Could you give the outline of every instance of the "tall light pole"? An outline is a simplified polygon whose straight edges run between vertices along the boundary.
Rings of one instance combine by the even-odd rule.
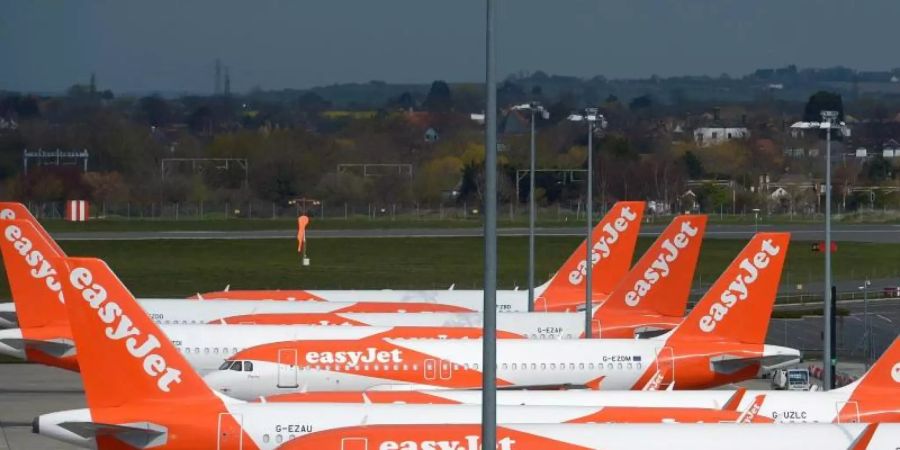
[[[592,206],[593,196],[593,179],[592,144],[595,127],[605,128],[606,120],[603,115],[599,114],[597,108],[585,108],[584,114],[572,114],[567,119],[576,122],[584,122],[588,123],[587,168],[587,184],[585,209],[586,213],[586,228],[585,278],[585,338],[589,339],[593,337],[592,330],[592,279],[593,257],[593,243],[591,238],[593,226]]]
[[[536,117],[538,114],[545,120],[549,119],[549,112],[538,102],[534,101],[530,103],[514,106],[512,110],[524,110],[530,112],[530,165],[529,176],[530,180],[529,199],[529,242],[528,277],[528,312],[534,312],[534,288],[535,282],[534,278],[535,256],[535,223],[536,217],[535,194],[536,144],[535,143],[535,127]]]
[[[828,390],[834,387],[833,377],[836,360],[832,351],[832,317],[834,313],[832,306],[831,290],[832,284],[831,255],[832,251],[831,234],[831,129],[838,129],[845,135],[849,136],[849,130],[843,122],[836,122],[839,116],[838,111],[821,111],[822,122],[797,122],[790,127],[796,129],[826,129],[826,146],[825,165],[826,169],[825,190],[825,237],[824,250],[825,254],[824,275],[824,298],[823,349],[823,389]]]
[[[864,299],[864,327],[865,331],[864,335],[865,343],[864,343],[866,358],[866,368],[868,369],[871,364],[871,357],[873,352],[872,347],[873,342],[871,334],[871,329],[868,310],[868,288],[871,284],[870,280],[865,279],[863,285],[858,288],[863,291]]]
[[[495,0],[486,0],[486,57],[485,166],[484,216],[484,283],[482,372],[483,376],[482,388],[482,445],[484,449],[496,449],[496,291],[497,245],[496,225],[497,215],[497,179],[497,141],[496,137],[497,123],[495,56],[494,52]]]

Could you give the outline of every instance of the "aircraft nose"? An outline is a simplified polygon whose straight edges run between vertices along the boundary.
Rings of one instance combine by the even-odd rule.
[[[206,384],[211,388],[224,394],[228,394],[232,391],[229,374],[227,370],[221,370],[212,372],[204,376],[203,378]]]
[[[21,329],[16,328],[14,329],[10,329],[0,330],[0,354],[14,357],[22,359],[25,359],[24,343]]]

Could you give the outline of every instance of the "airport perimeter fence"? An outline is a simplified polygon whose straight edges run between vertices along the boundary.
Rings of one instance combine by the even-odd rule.
[[[393,203],[328,202],[304,199],[291,202],[243,201],[239,202],[218,201],[168,202],[129,202],[117,203],[103,202],[90,204],[90,219],[129,220],[210,220],[233,219],[294,219],[301,215],[309,215],[312,219],[334,221],[344,220],[397,221],[480,221],[481,215],[480,206],[466,202],[441,204]],[[538,208],[539,220],[561,222],[574,221],[585,217],[580,204],[569,205],[561,204]],[[29,209],[40,219],[64,219],[66,208],[65,202],[28,202]],[[527,208],[521,205],[504,204],[499,206],[499,220],[527,220]],[[598,218],[606,211],[601,208],[594,211]]]
[[[234,219],[294,219],[303,213],[316,220],[339,221],[408,222],[480,222],[481,216],[480,205],[467,202],[422,203],[364,202],[330,202],[303,198],[288,202],[276,202],[259,200],[239,201],[132,202],[94,202],[90,204],[89,213],[91,219],[126,220],[177,220],[193,221]],[[711,220],[721,223],[751,224],[782,223],[809,223],[822,220],[821,214],[787,214],[754,216],[753,212],[709,213]],[[580,225],[585,218],[583,204],[576,200],[537,207],[536,216],[540,222],[557,226]],[[847,216],[835,215],[836,220],[887,222],[900,222],[900,211],[859,211]],[[528,219],[528,206],[524,203],[501,203],[498,207],[498,219],[502,222],[513,222],[525,225]],[[29,207],[36,216],[42,219],[63,219],[66,210],[65,202],[28,202]],[[671,214],[658,215],[647,209],[644,220],[649,223],[664,223],[671,218]],[[594,209],[595,220],[599,220],[606,212],[609,205],[597,204]]]

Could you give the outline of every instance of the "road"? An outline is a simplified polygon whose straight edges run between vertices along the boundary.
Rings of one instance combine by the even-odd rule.
[[[296,232],[292,230],[253,230],[251,231],[148,231],[96,232],[63,232],[53,233],[54,238],[61,241],[70,240],[152,240],[173,239],[177,240],[212,239],[296,239]],[[375,229],[316,230],[312,229],[307,231],[307,237],[314,238],[428,238],[451,237],[474,237],[481,236],[483,231],[480,227],[466,228]],[[757,227],[750,225],[709,225],[705,236],[715,239],[748,239],[757,231],[790,231],[794,240],[807,241],[816,241],[825,239],[821,224],[804,224],[802,225],[761,225]],[[838,242],[861,242],[900,243],[900,225],[885,224],[881,225],[834,225],[832,232],[833,239]],[[583,228],[568,227],[566,228],[537,228],[536,233],[541,236],[579,236],[584,234]],[[500,236],[525,236],[528,232],[527,228],[502,228],[497,231]],[[643,225],[641,236],[656,236],[661,232],[665,225]]]

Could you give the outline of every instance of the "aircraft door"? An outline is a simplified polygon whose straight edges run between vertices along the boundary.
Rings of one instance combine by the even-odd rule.
[[[429,358],[424,361],[423,369],[424,371],[424,380],[435,380],[437,377],[437,362],[434,358]]]
[[[368,450],[368,445],[367,438],[359,438],[350,437],[346,438],[342,438],[341,443],[341,450]]]
[[[278,351],[277,388],[298,388],[298,383],[297,350],[293,349],[279,349]]]
[[[449,380],[452,376],[453,365],[450,361],[441,360],[439,363],[439,375],[441,380]]]
[[[243,437],[242,428],[242,415],[238,414],[220,413],[218,417],[218,423],[217,450],[242,450]]]

